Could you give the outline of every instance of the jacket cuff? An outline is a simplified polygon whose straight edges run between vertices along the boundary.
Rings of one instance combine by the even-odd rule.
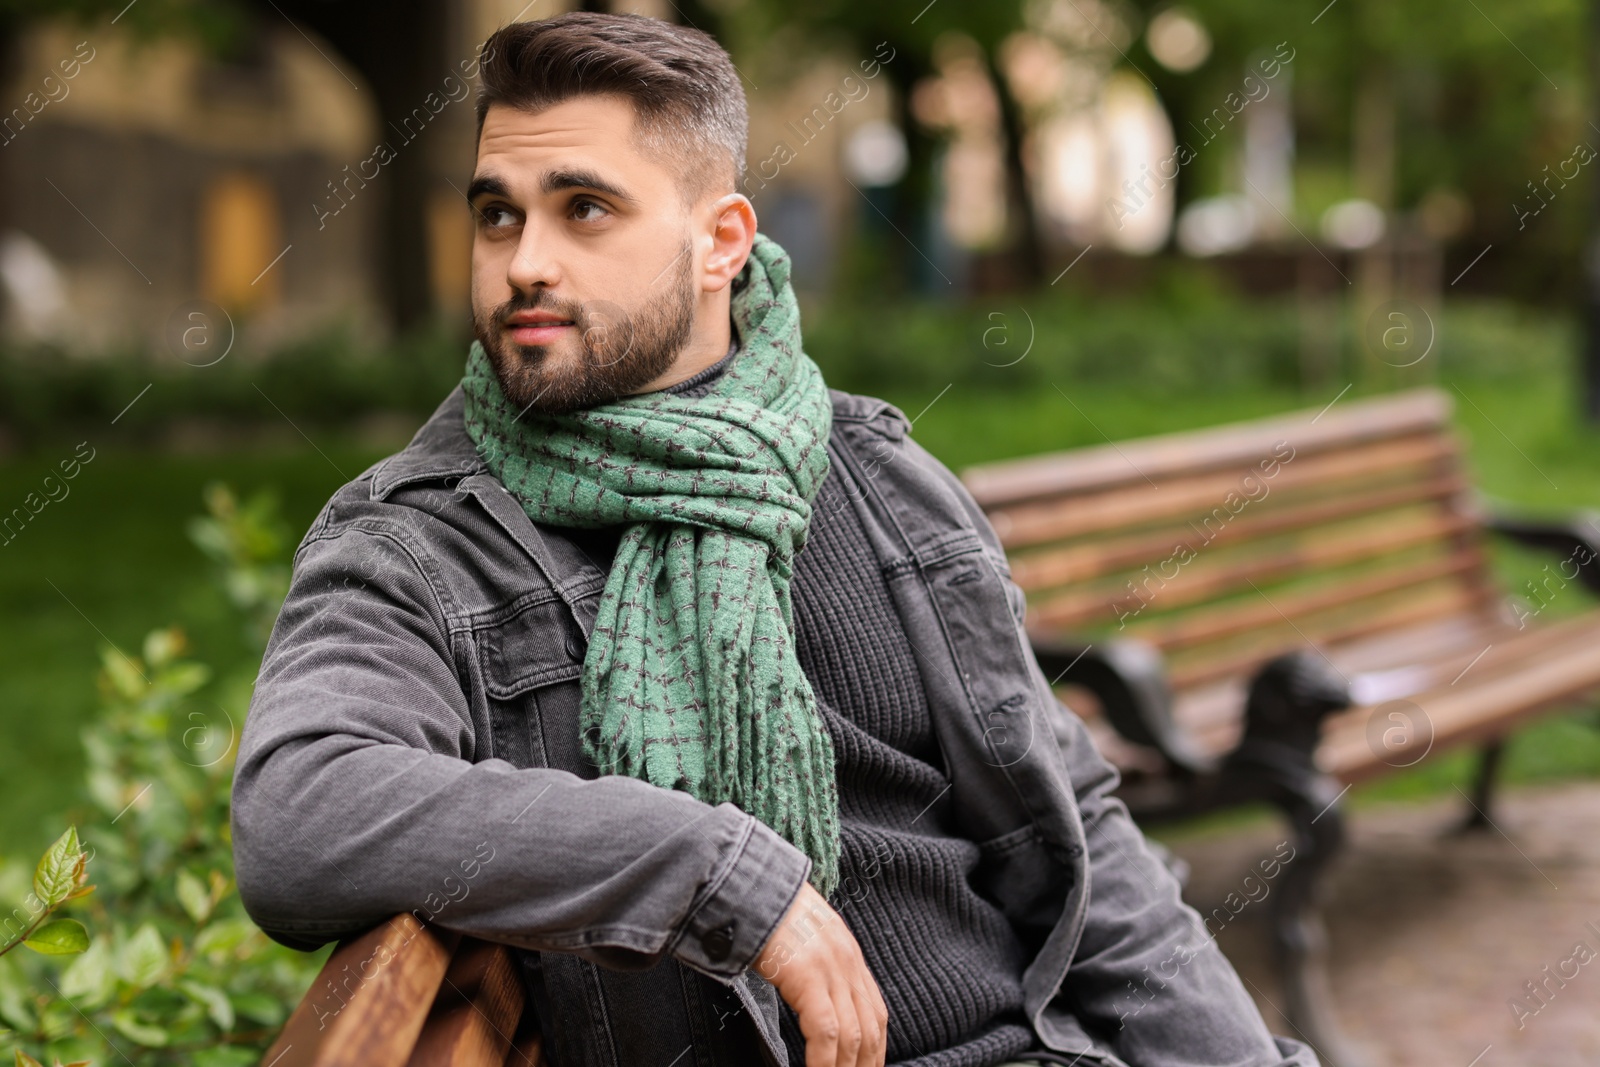
[[[812,867],[809,857],[754,817],[744,814],[745,826],[732,851],[732,860],[717,872],[692,911],[672,952],[683,964],[715,978],[729,981],[750,967],[799,893]]]

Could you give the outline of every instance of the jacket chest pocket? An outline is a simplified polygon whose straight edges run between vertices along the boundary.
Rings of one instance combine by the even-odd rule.
[[[1029,755],[1034,741],[1034,697],[1018,640],[1019,607],[976,534],[966,533],[943,539],[923,563],[922,578],[943,631],[949,635],[949,646],[969,711],[981,733],[982,762],[998,769],[1012,766]]]
[[[563,601],[554,597],[524,605],[505,617],[477,627],[476,642],[493,744],[493,755],[518,767],[553,767],[594,779],[597,770],[582,759],[579,734],[580,674],[588,640]]]

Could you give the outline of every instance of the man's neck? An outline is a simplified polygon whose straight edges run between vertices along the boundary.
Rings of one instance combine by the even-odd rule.
[[[685,397],[700,397],[705,395],[730,368],[731,363],[737,352],[737,341],[736,337],[730,341],[728,351],[722,359],[682,381],[665,388],[663,392]]]
[[[720,313],[711,315],[703,330],[698,325],[670,368],[639,389],[636,393],[646,393],[667,388],[686,380],[718,362],[728,354],[732,336],[731,320],[727,309],[723,308]]]

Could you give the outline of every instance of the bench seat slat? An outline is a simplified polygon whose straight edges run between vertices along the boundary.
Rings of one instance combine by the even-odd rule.
[[[1471,684],[1449,684],[1406,698],[1424,712],[1432,732],[1416,731],[1406,744],[1393,747],[1384,754],[1392,759],[1405,756],[1413,745],[1437,747],[1500,736],[1521,719],[1600,687],[1600,656],[1591,652],[1600,641],[1600,617],[1589,617],[1541,649],[1509,648],[1481,676],[1471,675]],[[1356,706],[1330,718],[1315,757],[1322,770],[1351,783],[1391,769],[1373,750],[1367,739],[1367,722],[1376,709]],[[1483,659],[1487,662],[1498,650],[1491,650]]]
[[[1451,679],[1483,648],[1514,633],[1504,620],[1485,614],[1477,616],[1452,616],[1385,633],[1381,638],[1328,646],[1325,651],[1334,667],[1355,683],[1370,675],[1400,668],[1403,674],[1420,668],[1429,682],[1440,673]],[[1179,694],[1174,703],[1173,717],[1183,729],[1197,735],[1224,725],[1236,725],[1247,695],[1246,676],[1236,673],[1221,681],[1194,687]]]
[[[1246,675],[1275,655],[1313,643],[1328,645],[1397,631],[1453,614],[1482,612],[1486,607],[1485,596],[1449,576],[1453,580],[1393,590],[1388,602],[1356,603],[1339,618],[1326,620],[1297,619],[1273,630],[1249,634],[1246,640],[1230,647],[1196,647],[1175,658],[1169,673],[1170,684],[1179,691],[1228,677]]]
[[[524,1006],[523,990],[506,946],[466,938],[453,958],[407,1067],[501,1067],[506,1063]]]
[[[1480,554],[1472,549],[1420,563],[1406,562],[1374,570],[1350,580],[1332,581],[1302,590],[1276,590],[1273,596],[1225,603],[1215,608],[1193,612],[1177,620],[1133,626],[1129,629],[1166,651],[1177,650],[1277,625],[1298,625],[1310,636],[1313,629],[1305,626],[1311,616],[1358,604],[1381,595],[1415,587],[1435,579],[1462,576],[1481,566]]]

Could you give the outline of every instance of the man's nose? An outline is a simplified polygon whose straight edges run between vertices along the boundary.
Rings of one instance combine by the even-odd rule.
[[[523,292],[530,293],[540,288],[555,288],[561,280],[552,242],[543,238],[537,226],[525,224],[519,243],[507,267],[507,281],[512,288]]]

